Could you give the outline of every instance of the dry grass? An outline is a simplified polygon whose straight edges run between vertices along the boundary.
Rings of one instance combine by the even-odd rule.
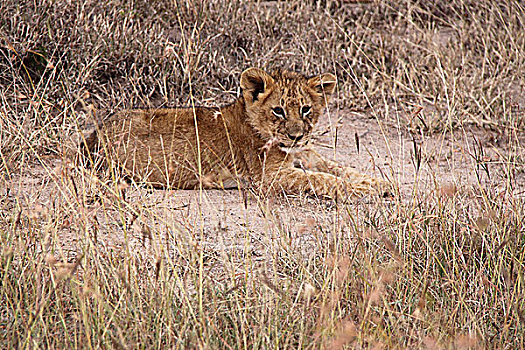
[[[0,348],[286,348],[335,349],[428,348],[432,349],[517,348],[525,347],[525,147],[525,7],[520,1],[385,1],[381,2],[311,1],[64,1],[23,2],[6,0],[0,6]],[[251,193],[221,192],[189,194],[183,191],[152,191],[72,165],[69,159],[80,131],[89,128],[95,118],[122,107],[204,104],[230,101],[236,96],[240,71],[250,66],[283,67],[309,73],[335,72],[340,80],[338,96],[330,113],[342,110],[372,117],[368,124],[387,140],[384,151],[393,163],[387,175],[395,181],[401,192],[396,200],[336,205],[304,198],[262,198]],[[460,155],[467,159],[458,170],[470,174],[470,182],[454,177],[441,182],[435,160],[450,162]],[[400,145],[399,153],[412,154],[412,171],[395,172],[397,142],[388,129],[414,142]],[[328,126],[329,143],[335,144],[335,121]],[[451,155],[442,150],[445,140],[451,141]],[[436,149],[425,148],[434,141]]]

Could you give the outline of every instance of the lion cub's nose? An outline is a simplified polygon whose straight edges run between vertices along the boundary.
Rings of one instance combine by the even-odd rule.
[[[295,141],[299,141],[303,138],[303,134],[302,133],[300,134],[290,134],[290,132],[287,136],[292,140]]]

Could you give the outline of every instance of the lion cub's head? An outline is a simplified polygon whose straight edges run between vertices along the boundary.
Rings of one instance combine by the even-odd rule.
[[[308,142],[313,128],[326,105],[329,98],[334,92],[337,80],[335,76],[329,73],[309,78],[295,72],[279,70],[269,74],[260,69],[254,68],[249,68],[242,73],[240,83],[247,113],[248,120],[265,141],[277,144],[282,150],[288,150],[305,146]]]

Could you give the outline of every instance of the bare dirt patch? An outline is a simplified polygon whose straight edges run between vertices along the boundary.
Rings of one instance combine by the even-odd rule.
[[[337,205],[330,201],[306,197],[276,196],[268,198],[249,190],[209,190],[199,191],[147,189],[121,182],[115,190],[108,187],[100,192],[100,181],[107,187],[108,179],[101,179],[85,169],[72,169],[70,160],[64,161],[55,157],[43,157],[12,177],[7,184],[10,198],[15,198],[24,215],[36,215],[67,203],[80,206],[72,208],[57,236],[50,239],[47,249],[71,261],[85,249],[84,232],[69,229],[75,220],[77,210],[87,211],[93,222],[83,223],[96,239],[93,243],[105,250],[126,250],[153,262],[166,252],[171,257],[175,256],[180,235],[184,237],[184,244],[198,245],[212,256],[225,255],[241,263],[248,254],[266,262],[272,257],[273,241],[287,239],[294,248],[307,256],[326,243],[317,237],[317,232],[330,232],[335,222],[348,219]],[[516,138],[506,133],[497,133],[473,127],[428,135],[391,122],[380,121],[365,114],[349,111],[336,111],[332,109],[320,123],[314,149],[325,156],[365,173],[384,178],[393,183],[399,191],[394,199],[381,199],[370,197],[355,200],[351,207],[357,211],[364,206],[392,206],[392,202],[410,203],[431,196],[464,196],[475,202],[481,194],[479,188],[504,196],[523,196],[525,192],[525,171],[517,172],[509,177],[508,168],[513,159],[524,159],[523,134]],[[126,204],[123,208],[111,201],[117,198]],[[513,192],[508,194],[510,181]]]

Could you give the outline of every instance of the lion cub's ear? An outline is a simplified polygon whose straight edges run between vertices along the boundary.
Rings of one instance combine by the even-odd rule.
[[[332,95],[336,89],[337,80],[336,76],[330,73],[326,73],[321,75],[312,77],[313,78],[308,79],[308,85],[319,94],[324,94],[328,96]]]
[[[269,88],[274,84],[274,79],[268,74],[262,70],[257,68],[248,68],[241,74],[240,83],[241,88],[243,92],[244,99],[248,102],[252,103],[258,100],[261,94],[268,92]]]

